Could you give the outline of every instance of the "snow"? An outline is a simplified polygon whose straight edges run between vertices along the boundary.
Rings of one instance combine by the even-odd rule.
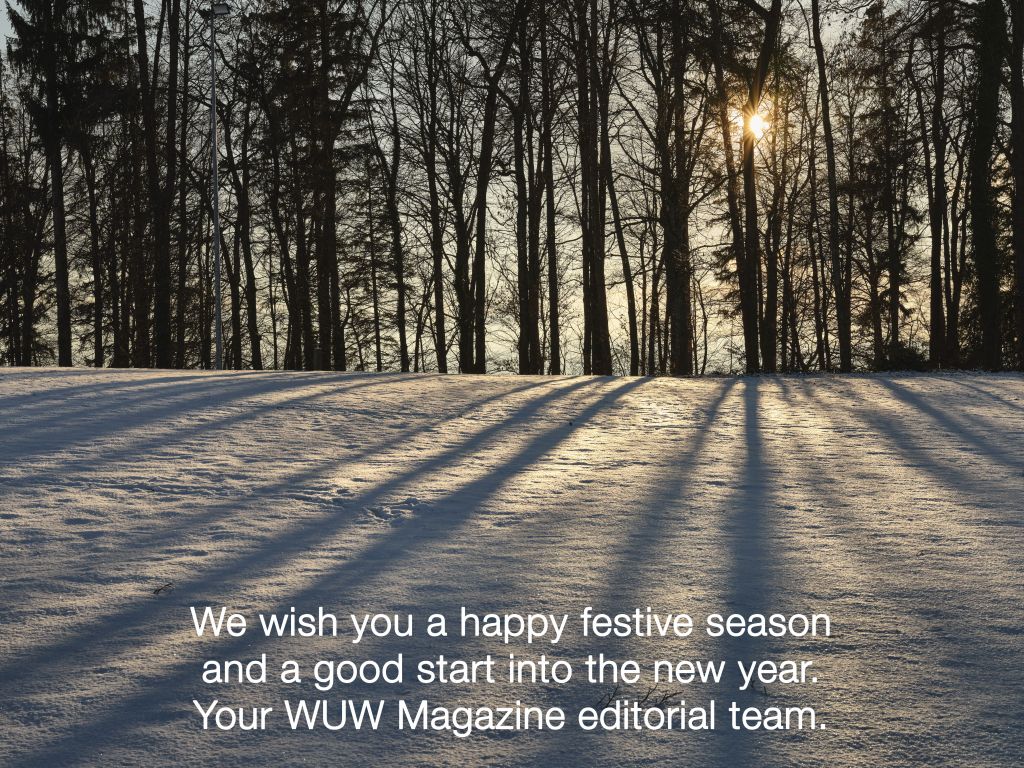
[[[1024,761],[1024,381],[1020,375],[797,377],[682,380],[15,369],[0,375],[0,766],[118,765],[885,766],[920,765],[1018,766]],[[483,611],[577,613],[588,605],[607,613],[650,607],[665,613],[829,613],[834,635],[816,640],[724,638],[594,640],[569,631],[551,654],[578,663],[590,653],[640,659],[806,659],[814,662],[817,684],[748,691],[694,687],[684,693],[690,705],[720,694],[749,706],[814,706],[828,728],[817,731],[584,733],[577,730],[473,735],[400,731],[291,732],[282,722],[264,732],[204,732],[192,699],[268,705],[298,694],[280,684],[204,686],[199,677],[206,658],[365,658],[533,654],[541,649],[480,639],[382,639],[351,647],[345,639],[196,638],[188,607],[220,604],[245,614],[286,609],[457,615],[462,605]],[[611,689],[572,681],[565,686],[353,686],[321,697],[404,697],[453,706],[523,702],[567,708],[593,705]],[[301,695],[322,698],[306,683]]]

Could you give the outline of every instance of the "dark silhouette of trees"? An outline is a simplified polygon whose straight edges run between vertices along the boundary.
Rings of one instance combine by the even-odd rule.
[[[211,367],[217,322],[216,287],[222,280],[225,360],[231,368],[626,374],[664,374],[1024,366],[1024,19],[1020,4],[1003,0],[867,0],[850,4],[833,0],[557,0],[551,3],[448,0],[247,0],[217,22],[219,190],[211,190],[207,5],[175,0],[159,4],[28,0],[9,10],[12,33],[0,62],[0,356],[10,365]],[[215,200],[221,213],[223,272],[215,274],[210,220]]]

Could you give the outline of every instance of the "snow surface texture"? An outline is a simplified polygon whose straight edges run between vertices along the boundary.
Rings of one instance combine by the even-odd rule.
[[[1024,761],[1024,379],[1016,375],[675,380],[239,373],[18,370],[0,373],[0,762],[4,765],[677,766],[1020,766]],[[211,656],[316,659],[350,653],[341,640],[196,639],[187,606],[207,603],[248,613],[285,608],[456,614],[462,604],[493,611],[575,612],[587,605],[609,612],[649,606],[665,612],[829,612],[835,636],[823,641],[717,641],[700,633],[675,642],[564,640],[556,655],[576,661],[597,650],[625,658],[805,658],[815,661],[818,684],[721,695],[752,705],[815,705],[828,729],[814,732],[587,734],[575,729],[471,737],[411,732],[202,732],[193,697],[276,704],[294,691],[201,685],[201,661]],[[412,685],[396,693],[446,704],[500,704],[516,698],[547,706],[589,706],[607,691],[583,684],[517,689]],[[529,646],[418,637],[371,642],[362,655],[531,653]],[[394,690],[361,688],[324,696],[396,696]],[[716,691],[693,687],[686,697],[699,704]]]

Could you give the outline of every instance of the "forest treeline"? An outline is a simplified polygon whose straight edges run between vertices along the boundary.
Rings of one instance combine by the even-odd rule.
[[[211,213],[220,201],[225,366],[237,368],[687,375],[732,370],[756,372],[917,368],[1024,368],[1024,1],[1008,0],[243,0],[217,24],[219,188],[211,185],[210,4],[186,0],[11,0],[10,33],[0,59],[0,358],[6,364],[211,368],[214,362],[215,290]]]

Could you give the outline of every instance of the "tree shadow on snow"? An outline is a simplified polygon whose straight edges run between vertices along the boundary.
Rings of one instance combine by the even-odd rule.
[[[159,626],[180,628],[188,605],[221,604],[217,598],[230,601],[229,595],[244,595],[247,578],[269,576],[273,569],[288,567],[289,562],[342,532],[353,523],[353,511],[381,504],[409,485],[462,458],[474,455],[502,438],[507,429],[522,430],[533,418],[583,389],[601,388],[597,397],[583,407],[570,423],[561,420],[527,439],[506,458],[480,476],[445,494],[434,506],[452,508],[413,517],[377,538],[357,555],[314,577],[308,585],[283,597],[277,606],[264,606],[261,610],[284,610],[293,605],[330,604],[339,597],[366,584],[385,571],[457,535],[476,515],[475,509],[499,491],[511,476],[521,472],[568,438],[574,430],[641,383],[640,378],[621,384],[597,379],[572,381],[517,407],[501,421],[484,427],[462,442],[410,468],[376,488],[347,501],[345,508],[314,521],[306,520],[266,542],[201,573],[175,588],[175,606],[149,601],[125,607],[54,645],[38,649],[29,660],[13,660],[0,671],[0,680],[5,687],[22,676],[41,682],[67,672],[62,664],[73,660],[76,665],[93,666],[113,661],[102,654],[105,639],[156,630]],[[21,759],[25,765],[51,765],[88,759],[131,738],[133,727],[144,724],[162,711],[175,718],[185,718],[183,702],[174,697],[196,681],[196,658],[172,665],[169,671],[138,681],[131,691],[104,709]],[[220,641],[217,655],[228,658],[246,651],[254,640],[244,637]],[[136,647],[131,652],[144,654],[146,649]],[[472,498],[472,507],[460,502]]]
[[[649,478],[653,486],[641,499],[627,499],[628,508],[621,513],[627,520],[624,539],[616,545],[602,577],[603,590],[587,595],[585,604],[593,606],[596,612],[612,614],[645,607],[647,598],[640,592],[649,582],[684,567],[699,567],[687,554],[669,547],[679,530],[690,522],[691,511],[677,502],[688,490],[701,485],[704,479],[695,473],[718,421],[721,410],[737,383],[737,379],[728,379],[718,384],[709,385],[702,400],[696,403],[693,389],[682,396],[696,407],[684,414],[694,420],[689,426],[687,448],[676,456],[671,454],[675,446],[666,443],[660,459],[671,458],[671,463],[661,476]],[[561,732],[548,732],[536,737],[540,749],[522,753],[515,763],[520,766],[583,765],[622,765],[629,759],[617,752],[623,741],[643,738],[641,734],[583,733],[571,722]],[[570,703],[569,715],[578,707],[595,705],[598,698],[613,695],[614,683],[603,686],[587,683],[578,672],[568,689],[552,692],[550,705]],[[631,657],[629,639],[611,636],[597,643],[587,651],[620,660]],[[615,697],[625,699],[642,697],[646,691],[637,686],[619,691]],[[685,605],[651,605],[659,612],[683,610]],[[665,386],[678,386],[678,381],[658,382]],[[692,741],[692,735],[676,736]]]
[[[72,415],[59,409],[44,417],[25,413],[25,407],[18,407],[14,414],[23,421],[14,427],[15,434],[6,440],[2,450],[13,461],[22,461],[33,456],[99,442],[104,437],[123,434],[134,429],[147,428],[147,438],[128,447],[98,448],[76,460],[62,463],[61,471],[66,475],[79,469],[94,470],[100,466],[128,461],[149,450],[192,439],[199,433],[263,415],[265,409],[244,409],[230,416],[190,422],[176,432],[148,431],[163,420],[176,418],[189,411],[198,415],[264,395],[300,391],[315,383],[324,387],[320,392],[306,392],[275,402],[274,406],[321,399],[344,391],[383,383],[371,376],[347,376],[331,379],[300,374],[293,376],[258,375],[236,376],[201,376],[198,383],[191,377],[166,377],[160,385],[132,387],[128,396],[105,401],[98,391],[95,409],[79,409]],[[83,434],[85,440],[73,441],[75,432]],[[49,411],[53,406],[52,402],[38,409]],[[27,481],[33,477],[30,473],[21,477]]]
[[[390,497],[391,485],[424,473],[425,465],[417,465],[394,480],[353,499],[346,499],[343,507],[329,506],[324,516],[311,519],[305,516],[281,533],[276,531],[273,539],[261,541],[250,549],[209,570],[200,571],[191,580],[175,584],[175,595],[179,597],[211,584],[215,590],[223,580],[254,568],[263,569],[305,551],[330,529],[330,524],[340,528],[353,522],[353,511]],[[304,469],[253,487],[242,497],[235,495],[198,513],[185,517],[177,516],[166,525],[145,535],[131,547],[134,552],[151,551],[160,544],[180,540],[183,530],[192,530],[200,525],[232,515],[237,516],[246,498],[256,503],[267,497],[272,498],[290,489],[300,488],[309,481],[333,473],[342,464],[386,447],[378,444],[356,454],[306,464]],[[144,598],[141,602],[113,611],[72,630],[60,643],[35,648],[31,655],[22,655],[0,666],[0,681],[15,681],[38,674],[32,667],[100,642],[118,631],[144,623],[159,606]],[[427,462],[431,468],[442,467],[446,460],[453,460],[462,452],[458,446]],[[511,393],[505,390],[500,394],[472,403],[469,409],[506,397]],[[413,437],[415,432],[431,428],[429,424],[404,433],[405,440]],[[534,388],[540,383],[532,383],[513,389],[513,393]],[[369,378],[362,386],[373,384]]]
[[[855,665],[847,675],[870,689],[885,686],[889,679],[872,679],[880,659],[892,659],[891,653],[909,654],[913,663],[903,663],[902,695],[930,715],[930,719],[898,719],[863,728],[858,747],[881,759],[882,753],[900,759],[893,751],[900,742],[915,742],[915,756],[925,763],[948,761],[951,747],[978,757],[991,752],[996,766],[1006,733],[1019,718],[1019,697],[1015,695],[1021,684],[1020,645],[1013,642],[1012,628],[1001,651],[994,647],[993,626],[1013,626],[1015,605],[1012,589],[992,590],[991,583],[1005,584],[1006,575],[1013,570],[1004,540],[988,541],[983,528],[970,523],[970,504],[963,503],[971,478],[947,456],[921,461],[926,449],[883,416],[869,416],[848,406],[837,408],[810,388],[799,388],[801,400],[797,402],[784,381],[783,394],[790,408],[828,415],[827,431],[838,435],[845,426],[838,414],[863,423],[870,431],[870,443],[838,447],[834,456],[818,450],[800,467],[805,488],[826,490],[810,509],[828,532],[828,549],[838,551],[842,564],[868,583],[857,591],[840,578],[846,603],[878,615],[867,618],[854,612],[847,617],[852,630],[862,620],[875,623],[832,661]],[[860,496],[873,500],[880,489],[864,487],[858,477],[837,470],[836,457],[890,444],[906,453],[918,466],[946,487],[951,506],[964,514],[950,515],[941,507],[928,513],[930,520],[915,522],[924,513],[913,504],[914,485],[903,479],[895,499],[883,488],[881,494],[891,508],[875,506]],[[979,649],[985,649],[1004,667],[996,688],[987,676],[989,664],[977,664]],[[959,563],[969,571],[969,578],[950,579],[948,571]],[[960,536],[971,536],[970,544],[986,543],[983,553],[963,548]],[[943,724],[937,736],[921,737],[930,723]],[[877,630],[877,625],[902,627],[895,635]],[[958,717],[949,717],[949,701],[956,699]],[[842,499],[842,509],[829,499]],[[1009,728],[994,725],[1001,719]]]

